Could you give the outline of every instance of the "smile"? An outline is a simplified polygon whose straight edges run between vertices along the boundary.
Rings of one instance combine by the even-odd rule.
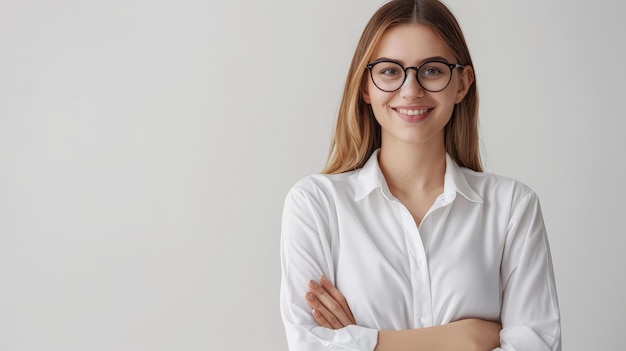
[[[412,116],[421,115],[426,113],[429,109],[408,109],[398,108],[397,111],[402,114]]]

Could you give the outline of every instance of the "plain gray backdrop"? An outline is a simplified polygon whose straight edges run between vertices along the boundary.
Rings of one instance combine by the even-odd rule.
[[[365,23],[383,0],[252,1],[140,0],[88,1],[0,0],[0,351],[65,350],[287,350],[278,306],[280,217],[285,193],[300,177],[320,171],[324,163],[349,60]],[[540,195],[550,239],[562,314],[564,350],[617,350],[621,344],[626,291],[622,269],[626,265],[624,222],[624,108],[626,50],[621,37],[626,30],[621,1],[545,0],[514,1],[488,0],[446,0],[463,27],[474,60],[481,101],[480,113],[483,157],[487,170],[524,181]]]

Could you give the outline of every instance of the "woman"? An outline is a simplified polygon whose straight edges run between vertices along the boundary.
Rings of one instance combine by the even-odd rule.
[[[472,62],[460,27],[446,6],[435,0],[392,0],[376,12],[365,28],[350,66],[329,159],[322,175],[308,176],[296,184],[287,195],[283,216],[281,251],[282,269],[281,308],[290,350],[560,350],[560,318],[551,259],[539,202],[533,191],[517,181],[482,172],[479,155],[477,122],[478,98]]]

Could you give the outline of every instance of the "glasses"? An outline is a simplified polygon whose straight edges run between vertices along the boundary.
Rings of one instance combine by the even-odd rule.
[[[428,61],[423,63],[416,67],[415,66],[403,67],[400,63],[390,60],[380,60],[368,64],[366,66],[370,73],[371,78],[375,86],[382,91],[387,92],[394,92],[401,88],[405,81],[408,74],[408,70],[412,69],[416,71],[416,77],[419,84],[424,90],[431,92],[438,92],[444,90],[449,84],[451,80],[453,70],[457,68],[462,68],[465,66],[458,64],[452,64],[441,61]]]

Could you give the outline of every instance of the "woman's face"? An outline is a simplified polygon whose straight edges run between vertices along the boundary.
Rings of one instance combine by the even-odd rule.
[[[385,92],[378,89],[369,75],[363,94],[365,102],[371,105],[376,119],[381,126],[382,146],[397,142],[416,144],[432,143],[442,147],[444,138],[443,130],[451,117],[454,105],[462,100],[470,86],[473,76],[471,67],[467,66],[464,70],[454,69],[449,85],[440,92],[430,92],[423,89],[416,79],[416,71],[412,69],[407,71],[407,78],[399,89],[393,92]],[[416,67],[426,61],[437,60],[453,64],[457,63],[452,53],[437,34],[427,26],[420,24],[406,24],[390,28],[384,34],[370,62],[386,59],[396,61],[405,67],[412,66]],[[380,73],[379,66],[375,66],[372,70]],[[427,71],[422,76],[428,76]]]

